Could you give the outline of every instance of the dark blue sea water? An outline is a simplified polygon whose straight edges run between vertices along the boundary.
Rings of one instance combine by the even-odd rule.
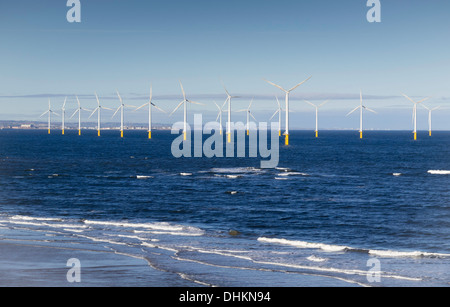
[[[122,140],[116,131],[106,131],[98,138],[95,131],[84,131],[81,136],[70,130],[63,136],[56,131],[49,135],[44,131],[23,131],[1,130],[0,138],[0,239],[14,239],[14,230],[30,230],[47,236],[46,244],[75,244],[82,241],[105,246],[118,253],[145,259],[153,269],[173,273],[175,278],[201,285],[226,286],[296,286],[304,275],[327,277],[330,285],[347,282],[351,285],[378,286],[449,286],[450,279],[450,132],[435,132],[431,138],[425,132],[419,133],[419,141],[413,142],[411,132],[366,132],[362,141],[357,132],[322,131],[318,139],[310,131],[293,131],[287,148],[280,137],[280,162],[276,169],[260,169],[261,158],[173,158],[170,145],[176,136],[167,131],[154,131],[152,140],[146,139],[146,132],[126,131]],[[375,282],[369,275],[379,277]]]

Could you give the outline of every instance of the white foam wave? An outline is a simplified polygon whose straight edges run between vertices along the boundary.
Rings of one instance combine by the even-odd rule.
[[[204,235],[204,231],[198,228],[190,226],[174,225],[165,222],[155,223],[132,223],[126,222],[104,221],[99,221],[85,220],[84,223],[90,225],[96,225],[118,227],[133,228],[136,233],[136,228],[140,228],[150,230],[152,230],[154,234],[170,234],[175,235],[196,236]]]
[[[288,178],[284,177],[276,177],[273,179],[278,180],[288,180]]]
[[[314,262],[323,262],[328,261],[326,260],[328,259],[319,257],[312,255],[308,257],[307,256],[307,260]]]
[[[192,176],[193,174],[192,173],[188,173],[182,172],[183,173],[179,173],[179,175],[184,176]]]
[[[346,246],[332,245],[320,243],[313,243],[302,241],[282,239],[261,237],[257,239],[257,240],[261,242],[275,244],[287,245],[292,246],[299,248],[320,249],[329,252],[335,252],[344,251],[350,248]]]
[[[379,257],[386,258],[406,258],[404,257],[410,258],[431,257],[450,257],[450,254],[437,253],[433,253],[418,251],[405,252],[405,251],[380,250],[369,250],[369,254]]]
[[[430,174],[445,175],[450,175],[450,170],[428,170],[429,175]]]
[[[242,173],[257,172],[261,172],[264,170],[252,167],[234,167],[232,168],[213,168],[212,167],[211,172],[216,173]]]
[[[149,179],[154,177],[152,176],[138,175],[135,177],[138,179]]]
[[[294,175],[305,176],[309,176],[309,174],[300,172],[283,172],[285,173],[280,173],[276,176],[290,176]]]
[[[401,173],[394,173],[391,175],[396,176],[400,176],[403,174]]]
[[[18,215],[16,215],[9,218],[12,220],[16,220],[33,221],[55,221],[59,222],[63,220],[59,218],[48,218],[34,217]]]

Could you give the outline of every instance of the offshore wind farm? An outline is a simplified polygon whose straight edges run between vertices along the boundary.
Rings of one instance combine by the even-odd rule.
[[[298,287],[448,287],[450,283],[450,135],[449,40],[449,1],[361,1],[278,1],[229,1],[225,2],[120,0],[104,3],[82,0],[59,4],[26,0],[5,2],[0,9],[0,32],[2,37],[0,87],[0,286],[81,287],[148,287],[152,298],[162,298],[161,287],[172,288],[176,294],[165,296],[181,303],[188,299],[176,291],[205,293],[217,289],[253,287],[264,292],[259,298],[282,306],[275,288],[287,288],[288,303],[298,297]],[[422,48],[410,47],[420,41]],[[210,303],[221,299],[217,294]]]

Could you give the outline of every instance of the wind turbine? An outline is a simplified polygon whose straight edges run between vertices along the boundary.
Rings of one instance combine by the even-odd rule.
[[[178,110],[178,109],[182,104],[184,107],[184,128],[183,130],[184,138],[182,139],[186,140],[187,138],[187,134],[186,136],[187,130],[187,103],[189,103],[203,105],[203,104],[197,102],[191,101],[186,98],[186,95],[183,87],[181,82],[180,80],[180,84],[183,95],[183,102],[182,100],[179,104],[172,112],[169,116],[171,116],[174,112]]]
[[[239,96],[231,96],[229,92],[227,90],[224,84],[222,82],[222,84],[227,95],[227,98],[225,103],[228,103],[228,112],[227,131],[227,142],[230,143],[231,143],[231,102],[232,98],[239,98]]]
[[[135,111],[136,111],[146,106],[148,106],[148,119],[149,125],[148,134],[148,138],[151,139],[152,125],[152,106],[161,111],[162,112],[167,113],[152,102],[152,85],[150,88],[150,92],[149,101],[141,106],[135,109]]]
[[[48,134],[52,133],[51,132],[51,114],[59,115],[57,113],[51,110],[51,103],[49,98],[48,105],[48,110],[39,116],[41,117],[45,115],[46,114],[48,114]]]
[[[403,96],[409,100],[414,104],[413,111],[413,117],[414,131],[413,129],[414,136],[414,140],[417,140],[417,105],[430,98],[431,97],[427,97],[419,101],[415,101],[406,95],[404,94],[402,94]]]
[[[214,103],[218,109],[219,111],[218,115],[216,119],[216,121],[219,120],[220,126],[220,135],[222,135],[223,134],[222,121],[223,105],[222,108],[214,101]]]
[[[78,112],[78,135],[81,135],[81,111],[86,111],[90,112],[91,110],[86,109],[82,108],[80,102],[78,98],[78,96],[76,96],[77,101],[78,105],[78,107],[75,112],[74,112],[70,118],[73,118]]]
[[[357,110],[360,109],[360,130],[359,130],[361,140],[363,137],[363,109],[374,113],[378,113],[368,108],[362,104],[362,91],[360,91],[360,105],[348,113],[347,116],[348,116]]]
[[[315,110],[316,122],[315,136],[317,139],[318,135],[318,109],[324,105],[328,102],[328,100],[323,102],[319,105],[316,105],[312,103],[309,101],[305,100],[305,102],[309,104],[314,107],[315,107],[316,111]]]
[[[120,105],[115,112],[112,117],[113,119],[120,109],[121,113],[121,127],[120,125],[121,138],[123,138],[124,134],[124,108],[127,107],[132,108],[136,108],[136,106],[129,105],[125,105],[118,91],[116,90],[118,97],[120,101]]]
[[[249,119],[250,115],[256,122],[256,119],[251,112],[251,110],[250,109],[254,99],[252,97],[252,99],[247,109],[239,110],[236,112],[246,112],[247,114],[247,135],[249,135],[250,123],[249,125],[250,121],[250,117]]]
[[[269,121],[273,119],[277,113],[278,115],[279,132],[279,136],[281,136],[281,120],[282,112],[282,108],[277,96],[276,95],[276,98],[278,106],[277,112],[276,110],[274,114],[273,114],[269,120]]]
[[[102,135],[101,134],[101,110],[104,109],[112,111],[114,111],[113,109],[101,106],[100,103],[97,93],[95,93],[96,98],[98,105],[99,106],[95,109],[94,110],[89,117],[90,119],[97,111],[98,113],[98,127],[97,125],[98,131],[98,136]]]
[[[61,111],[62,109],[62,135],[66,134],[65,133],[65,111],[66,111],[65,109],[67,98],[66,96],[65,98]]]
[[[423,107],[428,110],[429,113],[428,116],[429,132],[429,136],[432,136],[432,113],[435,109],[436,110],[440,108],[440,106],[432,108],[430,108],[422,104]]]
[[[286,110],[285,109],[286,115],[286,122],[285,141],[285,145],[289,145],[289,98],[289,94],[298,87],[310,79],[311,79],[312,76],[302,82],[298,84],[292,88],[288,90],[287,90],[276,84],[264,79],[265,81],[274,86],[280,89],[285,92]]]

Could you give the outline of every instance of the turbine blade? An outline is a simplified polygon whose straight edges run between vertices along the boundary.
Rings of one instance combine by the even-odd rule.
[[[201,105],[205,105],[205,104],[193,101],[187,100],[186,101],[193,104]]]
[[[123,105],[119,106],[112,116],[113,119],[115,116],[122,107],[122,106]]]
[[[415,104],[416,102],[406,95],[402,93],[402,95],[413,103]]]
[[[427,97],[417,102],[417,104],[421,103],[431,98],[432,97]]]
[[[294,90],[301,85],[306,82],[313,77],[311,75],[310,77],[298,84],[289,90],[288,92],[290,92]]]
[[[100,109],[98,106],[95,110],[94,108],[94,110],[90,115],[88,118],[89,120],[96,112],[96,111]]]
[[[377,112],[371,109],[364,106],[364,110],[365,108],[366,110],[374,113],[377,114]]]
[[[280,110],[279,109],[270,117],[269,121],[273,119],[275,116]]]
[[[257,120],[256,119],[250,111],[249,114],[256,122]]]
[[[147,103],[146,103],[135,109],[134,111],[136,111],[150,104],[149,102]]]
[[[175,112],[176,112],[181,105],[184,105],[182,104],[186,102],[184,101],[183,101],[168,115],[170,116]]]
[[[117,89],[116,91],[119,99],[121,103],[122,105],[123,103],[123,102],[122,98],[119,93]]]
[[[46,111],[39,116],[40,117],[41,117],[48,113],[49,112],[51,111],[49,110]]]
[[[100,103],[97,93],[95,92],[96,99],[99,107],[100,107]]]
[[[348,113],[346,116],[348,116],[360,108],[362,106],[359,106],[357,107]]]
[[[329,100],[327,100],[323,102],[317,107],[321,107],[329,102]]]
[[[249,111],[254,100],[254,97],[253,97],[249,105],[248,109]]]
[[[314,107],[318,107],[317,106],[309,101],[305,100],[304,101]]]
[[[62,109],[64,110],[66,105],[67,97],[65,97],[65,98]]]
[[[184,100],[186,100],[186,96],[183,86],[181,82],[181,80],[179,81],[183,95]]]
[[[168,113],[166,111],[158,107],[158,106],[153,103],[150,104],[153,105],[155,108],[164,113]]]
[[[287,93],[290,92],[286,90],[280,86],[272,82],[265,79],[262,80],[264,80],[270,84],[278,88]]]
[[[70,118],[70,119],[74,117],[80,110],[81,109],[77,109],[72,115]]]
[[[281,108],[281,105],[277,96],[276,97],[276,98],[279,108]]]

